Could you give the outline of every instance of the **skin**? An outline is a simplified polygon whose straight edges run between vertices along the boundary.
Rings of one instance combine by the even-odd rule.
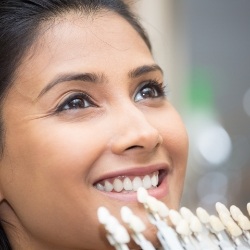
[[[137,202],[114,198],[94,188],[93,183],[105,174],[134,169],[146,169],[156,165],[168,166],[167,188],[158,198],[164,201],[170,208],[178,208],[183,186],[187,158],[188,142],[185,128],[179,116],[166,97],[142,98],[139,91],[143,83],[151,80],[163,82],[163,74],[158,68],[134,77],[128,76],[131,71],[141,66],[156,64],[145,43],[133,28],[122,18],[112,13],[106,13],[101,15],[97,14],[92,18],[87,18],[77,13],[67,13],[48,26],[44,24],[41,34],[34,43],[32,48],[25,55],[16,73],[15,81],[6,98],[3,108],[3,117],[6,134],[4,154],[0,162],[0,193],[1,197],[0,216],[14,225],[14,230],[10,225],[5,228],[15,249],[61,249],[111,249],[107,243],[101,226],[97,219],[96,213],[98,206],[106,206],[113,214],[119,216],[120,206],[127,205],[148,224],[145,213]],[[81,108],[56,112],[56,107],[63,103],[68,96],[76,92],[83,92],[89,95],[95,104]],[[101,75],[96,83],[81,80],[63,81],[48,89],[48,84],[60,74],[87,73]],[[148,225],[146,235],[155,242],[154,227]]]

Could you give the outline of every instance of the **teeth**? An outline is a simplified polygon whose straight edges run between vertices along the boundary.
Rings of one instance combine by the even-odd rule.
[[[132,191],[133,190],[133,186],[131,180],[127,177],[126,177],[123,182],[124,190],[128,191]]]
[[[117,192],[121,192],[123,189],[123,182],[119,179],[115,179],[113,183],[114,190]]]
[[[152,174],[143,176],[128,177],[124,177],[114,178],[113,181],[109,180],[105,180],[104,182],[95,184],[95,188],[101,191],[110,192],[123,192],[137,191],[139,187],[143,187],[146,189],[150,189],[157,186],[159,183],[159,171],[157,171]]]
[[[151,182],[152,186],[156,187],[158,184],[158,174],[153,174],[152,179],[151,177]]]
[[[105,181],[105,187],[104,185],[105,189],[106,192],[111,192],[113,190],[113,186],[109,181]]]
[[[140,177],[135,177],[132,183],[133,183],[133,190],[136,191],[137,191],[139,187],[142,187],[142,181]]]
[[[96,186],[97,189],[101,191],[104,191],[105,189],[105,188],[102,184],[98,183]]]
[[[146,175],[143,179],[142,183],[143,181],[143,186],[145,189],[149,189],[151,186],[151,179],[149,175]]]

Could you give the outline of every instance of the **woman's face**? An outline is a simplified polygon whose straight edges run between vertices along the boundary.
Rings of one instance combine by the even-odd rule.
[[[101,206],[107,207],[113,215],[119,216],[122,205],[127,205],[146,222],[146,216],[141,206],[136,201],[136,192],[131,189],[131,181],[136,186],[142,179],[151,194],[167,203],[169,207],[174,208],[178,206],[183,186],[187,156],[187,136],[180,117],[164,95],[162,72],[155,62],[147,46],[138,34],[123,18],[111,13],[85,18],[78,14],[71,13],[49,24],[45,25],[33,46],[25,56],[16,74],[15,81],[6,98],[3,109],[3,116],[5,132],[5,142],[4,155],[0,162],[0,191],[3,200],[0,211],[5,219],[16,226],[15,231],[22,247],[26,245],[34,249],[109,249],[97,218],[97,209]],[[156,188],[152,186],[151,179],[155,179],[159,174],[159,181]],[[149,232],[151,239],[156,237]],[[13,232],[13,241],[17,238]]]

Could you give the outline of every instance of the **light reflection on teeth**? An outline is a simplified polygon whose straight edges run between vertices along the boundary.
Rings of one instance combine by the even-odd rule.
[[[110,192],[126,192],[137,191],[139,187],[143,187],[146,189],[156,188],[159,183],[159,171],[157,171],[153,173],[152,174],[143,176],[125,177],[121,177],[115,178],[111,181],[112,180],[105,180],[104,182],[96,183],[95,188],[101,191]]]

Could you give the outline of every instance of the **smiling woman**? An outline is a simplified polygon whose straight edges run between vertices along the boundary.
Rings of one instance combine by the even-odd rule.
[[[151,53],[149,40],[137,20],[122,1],[86,0],[6,0],[0,2],[0,40],[1,136],[0,183],[1,249],[67,250],[72,249],[111,249],[97,220],[96,212],[99,206],[106,206],[117,216],[121,206],[127,204],[147,222],[144,212],[136,202],[136,190],[143,185],[151,195],[163,201],[171,208],[178,208],[181,196],[186,166],[188,145],[186,131],[178,114],[169,102],[161,68],[156,64]],[[157,246],[156,236],[151,232],[155,229],[148,224],[146,235]]]

